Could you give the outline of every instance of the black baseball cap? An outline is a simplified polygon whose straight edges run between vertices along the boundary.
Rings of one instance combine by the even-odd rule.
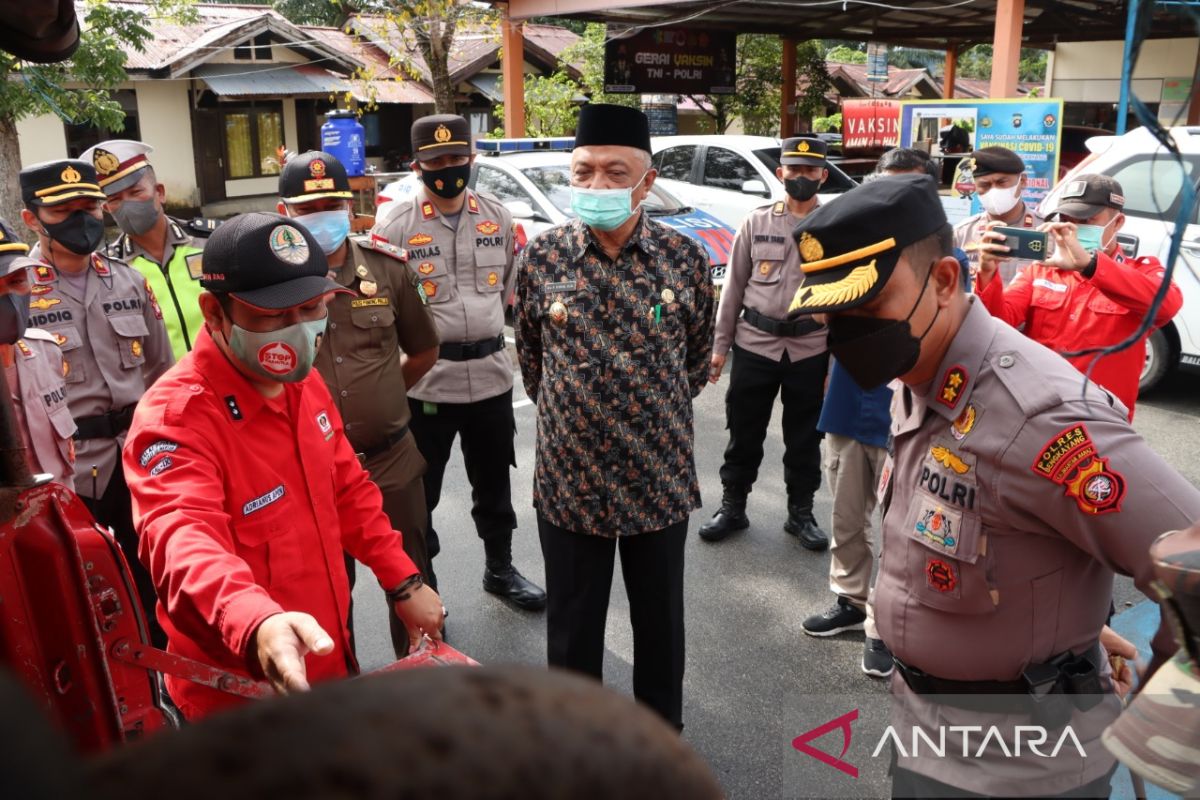
[[[1059,197],[1059,203],[1049,217],[1053,218],[1063,215],[1079,220],[1092,218],[1106,207],[1122,211],[1125,201],[1121,184],[1112,177],[1101,174],[1086,174],[1067,182]]]
[[[10,224],[4,219],[0,217],[0,276],[8,275],[15,271],[18,262],[23,266],[29,266],[38,263],[26,257],[31,248],[18,237]]]
[[[201,287],[212,292],[229,294],[252,307],[273,310],[290,308],[309,302],[323,294],[348,290],[327,277],[328,263],[324,253],[312,234],[289,218],[275,213],[255,212],[236,216],[220,225],[208,239],[202,255]]]
[[[904,248],[933,234],[948,225],[934,179],[926,173],[881,176],[842,195],[835,202],[819,206],[796,226],[793,233],[801,259],[800,269],[805,277],[789,308],[789,316],[837,312],[865,304],[878,294],[892,274]]]
[[[334,155],[321,151],[310,151],[287,160],[279,176],[279,194],[284,203],[302,203],[317,199],[329,197],[350,200],[353,196],[345,167]]]

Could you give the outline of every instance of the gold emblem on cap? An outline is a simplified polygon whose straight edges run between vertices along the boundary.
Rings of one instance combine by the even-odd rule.
[[[310,174],[312,177],[319,178],[324,176],[326,171],[326,165],[319,159],[314,159],[310,164]]]
[[[810,147],[807,141],[802,140],[797,147],[797,150],[802,153],[806,153],[809,151]]]
[[[359,285],[360,293],[366,297],[372,297],[377,293],[378,289],[377,285],[375,282],[367,280],[361,280]]]
[[[440,124],[434,133],[434,138],[437,143],[444,143],[450,141],[452,135],[449,129],[444,124]]]
[[[79,183],[82,179],[82,175],[75,169],[71,166],[67,166],[60,175],[61,180],[65,183]]]
[[[661,293],[661,298],[664,303],[669,304],[675,302],[675,295],[672,289],[668,288],[664,288]]]
[[[103,149],[98,149],[94,152],[93,159],[94,165],[98,173],[105,176],[115,172],[120,168],[120,160],[112,153]]]
[[[562,324],[567,319],[567,307],[560,301],[555,301],[551,306],[549,311],[552,321],[558,324]]]
[[[803,232],[798,243],[799,252],[802,258],[806,261],[816,261],[822,259],[824,255],[823,247],[817,239],[807,232]]]

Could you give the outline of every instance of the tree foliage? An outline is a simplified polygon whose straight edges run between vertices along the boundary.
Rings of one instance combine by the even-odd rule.
[[[570,136],[574,134],[578,117],[578,104],[574,101],[581,88],[566,72],[561,69],[549,76],[531,75],[524,76],[524,104],[526,137]],[[494,114],[503,123],[505,108],[503,104],[496,104]],[[502,136],[502,129],[498,129],[497,133]]]
[[[844,45],[838,45],[828,50],[825,54],[825,60],[839,63],[862,64],[867,64],[867,53],[863,50],[857,49]]]
[[[990,44],[981,44],[965,50],[958,55],[957,74],[962,77],[976,79],[989,79],[992,73],[993,49]],[[1025,82],[1042,83],[1045,79],[1048,58],[1047,51],[1022,47],[1018,70],[1018,80]]]

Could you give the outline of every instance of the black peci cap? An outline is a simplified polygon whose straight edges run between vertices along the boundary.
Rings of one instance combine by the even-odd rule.
[[[891,275],[904,248],[933,234],[948,224],[934,179],[927,174],[903,174],[892,176],[881,176],[842,195],[834,202],[821,206],[799,222],[793,233],[799,251],[804,279],[789,308],[790,315],[838,312],[864,304],[878,294]]]
[[[648,118],[642,111],[636,108],[607,104],[590,103],[581,108],[575,136],[575,147],[612,145],[633,147],[652,154]]]
[[[273,213],[255,212],[236,216],[220,225],[207,241],[202,257],[201,286],[209,291],[229,294],[251,306],[274,310],[289,308],[306,303],[325,293],[348,290],[327,277],[328,267],[326,256],[312,234],[289,218]]]
[[[353,197],[347,173],[339,159],[323,151],[311,151],[288,159],[280,173],[279,182],[279,194],[284,203],[302,203],[326,197],[349,199]]]

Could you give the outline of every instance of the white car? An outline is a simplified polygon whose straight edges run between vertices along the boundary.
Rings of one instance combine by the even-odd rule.
[[[767,203],[786,199],[783,183],[776,176],[781,149],[781,140],[772,137],[743,135],[696,135],[652,137],[653,164],[664,187],[688,204],[708,212],[737,230],[749,212]],[[829,176],[818,196],[823,203],[856,186],[856,182],[834,164],[829,163]]]
[[[573,218],[569,175],[570,153],[561,149],[490,153],[487,148],[507,142],[528,142],[541,140],[481,140],[469,183],[474,190],[496,197],[508,208],[528,239]],[[735,231],[714,216],[686,205],[656,182],[642,205],[654,219],[698,240],[709,254],[714,285],[722,285]],[[421,184],[415,172],[380,189],[377,199],[376,227],[386,224],[394,200],[411,196]]]
[[[1126,221],[1118,237],[1128,255],[1155,256],[1166,265],[1170,241],[1180,209],[1184,181],[1195,185],[1200,174],[1200,127],[1177,127],[1169,130],[1179,149],[1182,167],[1146,128],[1138,128],[1121,136],[1096,136],[1087,141],[1091,153],[1064,177],[1042,201],[1040,212],[1045,213],[1055,208],[1064,186],[1080,174],[1100,173],[1115,177],[1124,191]],[[1200,212],[1199,206],[1187,221],[1179,257],[1172,277],[1183,294],[1183,307],[1174,319],[1150,337],[1140,384],[1141,391],[1149,389],[1178,366],[1200,368]]]

